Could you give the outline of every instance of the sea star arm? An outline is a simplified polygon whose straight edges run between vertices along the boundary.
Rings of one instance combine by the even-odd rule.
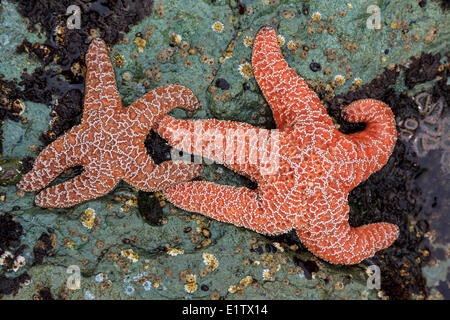
[[[353,228],[346,226],[348,225],[337,226],[337,229],[345,230],[336,233],[324,234],[319,238],[311,238],[310,234],[306,231],[298,228],[296,231],[303,244],[314,254],[327,261],[336,264],[357,264],[363,260],[371,257],[378,251],[388,247],[397,239],[399,231],[397,225],[381,222]]]
[[[99,38],[97,38],[92,40],[86,57],[87,73],[86,77],[85,94],[83,119],[86,119],[92,111],[96,112],[103,108],[120,109],[122,106],[115,79],[114,70],[110,60],[105,42]]]
[[[77,137],[78,127],[75,127],[62,136],[61,136],[44,149],[35,160],[32,170],[25,175],[17,185],[18,188],[25,191],[36,191],[41,189],[48,185],[53,180],[66,169],[75,166],[82,164],[78,156],[81,152],[81,147],[77,143],[78,135]]]
[[[346,174],[344,171],[341,177],[345,185],[351,190],[361,182],[367,179],[369,175],[381,169],[387,162],[392,152],[395,145],[397,136],[394,116],[391,110],[387,105],[380,101],[371,99],[357,100],[344,108],[342,112],[345,120],[352,122],[361,122],[366,123],[366,127],[363,131],[347,135],[339,133],[339,137],[337,144],[338,150],[344,150],[346,154],[341,156],[347,157],[351,166]]]
[[[377,223],[356,227],[350,227],[348,220],[348,215],[349,209],[346,197],[344,194],[337,192],[331,193],[325,198],[315,199],[309,207],[305,215],[297,220],[295,228],[298,235],[303,244],[305,244],[310,251],[321,258],[335,264],[356,264],[367,258],[372,257],[376,251],[389,247],[397,238],[399,234],[399,230],[396,225],[388,223]]]
[[[145,131],[149,131],[149,129],[156,121],[176,107],[181,107],[187,110],[196,110],[201,107],[198,100],[189,88],[179,85],[167,85],[165,86],[159,87],[147,93],[127,107],[126,112],[126,116],[133,121],[135,121],[135,125]]]
[[[265,156],[264,151],[271,148],[270,142],[277,139],[271,139],[273,135],[270,130],[254,127],[248,124],[229,121],[223,121],[214,119],[206,120],[182,120],[176,119],[170,116],[165,116],[154,129],[160,135],[176,148],[192,154],[200,155],[224,165],[237,172],[253,179],[258,180],[261,175],[260,165]]]
[[[139,153],[131,164],[126,170],[124,180],[142,190],[149,191],[154,191],[164,189],[178,183],[190,180],[201,174],[201,166],[183,161],[167,161],[157,165],[156,165],[147,153],[145,148],[141,146]]]
[[[96,198],[107,193],[114,188],[118,181],[119,180],[105,173],[93,168],[85,167],[85,171],[82,174],[62,183],[44,190],[37,195],[34,202],[40,207],[56,207],[60,208],[73,206],[84,201]]]
[[[321,104],[315,92],[310,89],[304,80],[295,73],[288,65],[281,53],[277,40],[277,35],[273,28],[267,27],[263,27],[258,33],[254,41],[252,60],[253,73],[265,97],[269,103],[278,129],[283,129],[291,126],[295,123],[301,123],[322,122],[332,126],[332,122],[326,111]]]
[[[163,191],[167,199],[175,205],[185,210],[190,211],[197,212],[217,220],[253,230],[260,233],[268,234],[272,234],[276,227],[270,223],[277,221],[274,217],[263,209],[257,192],[244,187],[236,187],[216,184],[211,182],[201,181],[194,181],[192,182],[180,183]]]

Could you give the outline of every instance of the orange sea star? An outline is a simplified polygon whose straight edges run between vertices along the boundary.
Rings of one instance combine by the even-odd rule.
[[[166,115],[158,124],[157,132],[175,146],[190,153],[200,154],[254,180],[259,187],[255,190],[215,184],[203,181],[187,182],[168,188],[164,192],[169,201],[186,210],[198,212],[218,220],[245,227],[263,234],[279,234],[295,229],[299,237],[311,252],[329,262],[341,264],[353,264],[372,256],[376,251],[390,246],[399,234],[398,226],[387,223],[377,223],[354,228],[349,225],[347,196],[350,191],[372,173],[382,168],[389,158],[396,141],[395,117],[389,107],[380,101],[368,99],[353,102],[342,110],[346,121],[367,123],[363,131],[347,135],[337,131],[317,96],[295,72],[289,68],[280,51],[275,31],[267,26],[259,31],[254,41],[252,64],[255,77],[271,107],[278,130],[267,130],[236,122],[213,120],[178,120]]]
[[[200,166],[180,161],[167,161],[157,166],[148,155],[143,142],[155,121],[177,106],[192,110],[199,106],[197,99],[188,88],[177,85],[169,85],[157,88],[149,92],[126,108],[122,107],[115,80],[114,71],[104,42],[97,38],[91,42],[86,58],[87,70],[83,116],[81,124],[73,128],[44,149],[37,158],[31,171],[24,176],[17,186],[24,191],[35,191],[43,188],[68,167],[83,166],[84,172],[70,180],[44,190],[36,196],[35,203],[41,207],[69,207],[86,200],[95,198],[107,193],[122,179],[142,190],[151,191],[158,190],[182,181],[188,180],[200,174]]]

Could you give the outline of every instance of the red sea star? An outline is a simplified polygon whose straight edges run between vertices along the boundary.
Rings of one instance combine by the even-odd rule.
[[[105,43],[100,39],[94,39],[91,43],[86,57],[87,71],[83,116],[81,124],[73,128],[44,149],[37,158],[31,171],[25,175],[19,183],[18,188],[27,191],[35,191],[43,188],[68,167],[84,166],[84,173],[70,180],[42,191],[36,196],[35,203],[41,207],[68,207],[84,201],[98,197],[107,193],[122,179],[142,190],[151,191],[159,190],[179,182],[188,180],[200,174],[200,166],[180,161],[165,162],[157,166],[147,154],[144,141],[152,126],[156,121],[172,109],[178,106],[193,110],[199,106],[197,99],[188,88],[177,85],[169,85],[157,88],[149,92],[126,108],[123,108],[116,84],[113,67],[110,60]]]
[[[236,122],[213,120],[178,120],[166,115],[158,124],[157,132],[172,144],[191,153],[200,154],[256,181],[259,188],[253,190],[198,181],[182,183],[164,190],[169,201],[186,210],[198,212],[218,220],[245,227],[263,234],[279,234],[295,229],[299,237],[311,252],[329,262],[341,264],[354,264],[374,255],[376,251],[390,246],[399,234],[398,226],[387,223],[377,223],[354,228],[349,225],[347,196],[350,191],[372,173],[382,168],[389,158],[396,141],[396,132],[393,114],[389,107],[380,101],[368,99],[354,102],[343,110],[344,119],[351,122],[366,122],[365,131],[346,135],[338,131],[315,93],[309,89],[305,81],[289,68],[280,51],[275,30],[267,27],[260,30],[254,41],[252,63],[255,77],[271,107],[278,130],[267,130]],[[194,143],[182,138],[182,131],[194,138]]]

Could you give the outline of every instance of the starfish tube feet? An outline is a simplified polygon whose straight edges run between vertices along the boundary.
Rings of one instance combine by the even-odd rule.
[[[105,175],[98,175],[96,176],[87,170],[85,170],[82,174],[62,183],[44,190],[37,195],[34,202],[40,207],[46,208],[51,207],[56,207],[60,208],[73,206],[84,201],[96,198],[109,192],[116,184],[119,181],[113,177]]]

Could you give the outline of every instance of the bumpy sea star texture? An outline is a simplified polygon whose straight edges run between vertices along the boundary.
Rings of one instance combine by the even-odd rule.
[[[92,40],[86,57],[87,71],[83,117],[80,125],[74,127],[43,150],[37,158],[31,171],[25,175],[19,183],[18,188],[27,191],[36,191],[42,189],[67,168],[77,166],[83,166],[84,170],[82,174],[62,183],[44,190],[36,196],[35,203],[41,207],[68,207],[84,201],[98,197],[107,193],[122,179],[142,190],[153,191],[161,189],[182,181],[188,180],[200,174],[200,166],[180,161],[165,162],[157,166],[147,153],[144,142],[154,122],[175,107],[182,107],[192,111],[199,107],[197,99],[189,89],[178,85],[168,85],[152,90],[126,108],[122,107],[114,76],[114,71],[104,42],[99,38]]]
[[[165,190],[165,194],[169,201],[186,210],[198,212],[215,219],[251,229],[257,232],[271,235],[284,233],[295,229],[299,237],[309,250],[323,259],[336,264],[354,264],[374,255],[378,251],[391,245],[398,236],[399,230],[397,226],[389,223],[377,223],[354,228],[349,225],[347,196],[352,189],[384,166],[393,150],[396,140],[395,120],[392,112],[388,106],[380,101],[370,99],[355,101],[342,110],[346,121],[367,123],[363,131],[347,135],[337,131],[317,96],[297,74],[287,65],[278,46],[276,33],[272,28],[266,27],[260,30],[254,41],[252,60],[253,72],[258,83],[271,107],[278,130],[268,130],[237,122],[213,120],[178,120],[166,115],[157,125],[157,132],[175,146],[185,151],[205,156],[257,182],[259,188],[252,190],[200,181],[181,183]]]

